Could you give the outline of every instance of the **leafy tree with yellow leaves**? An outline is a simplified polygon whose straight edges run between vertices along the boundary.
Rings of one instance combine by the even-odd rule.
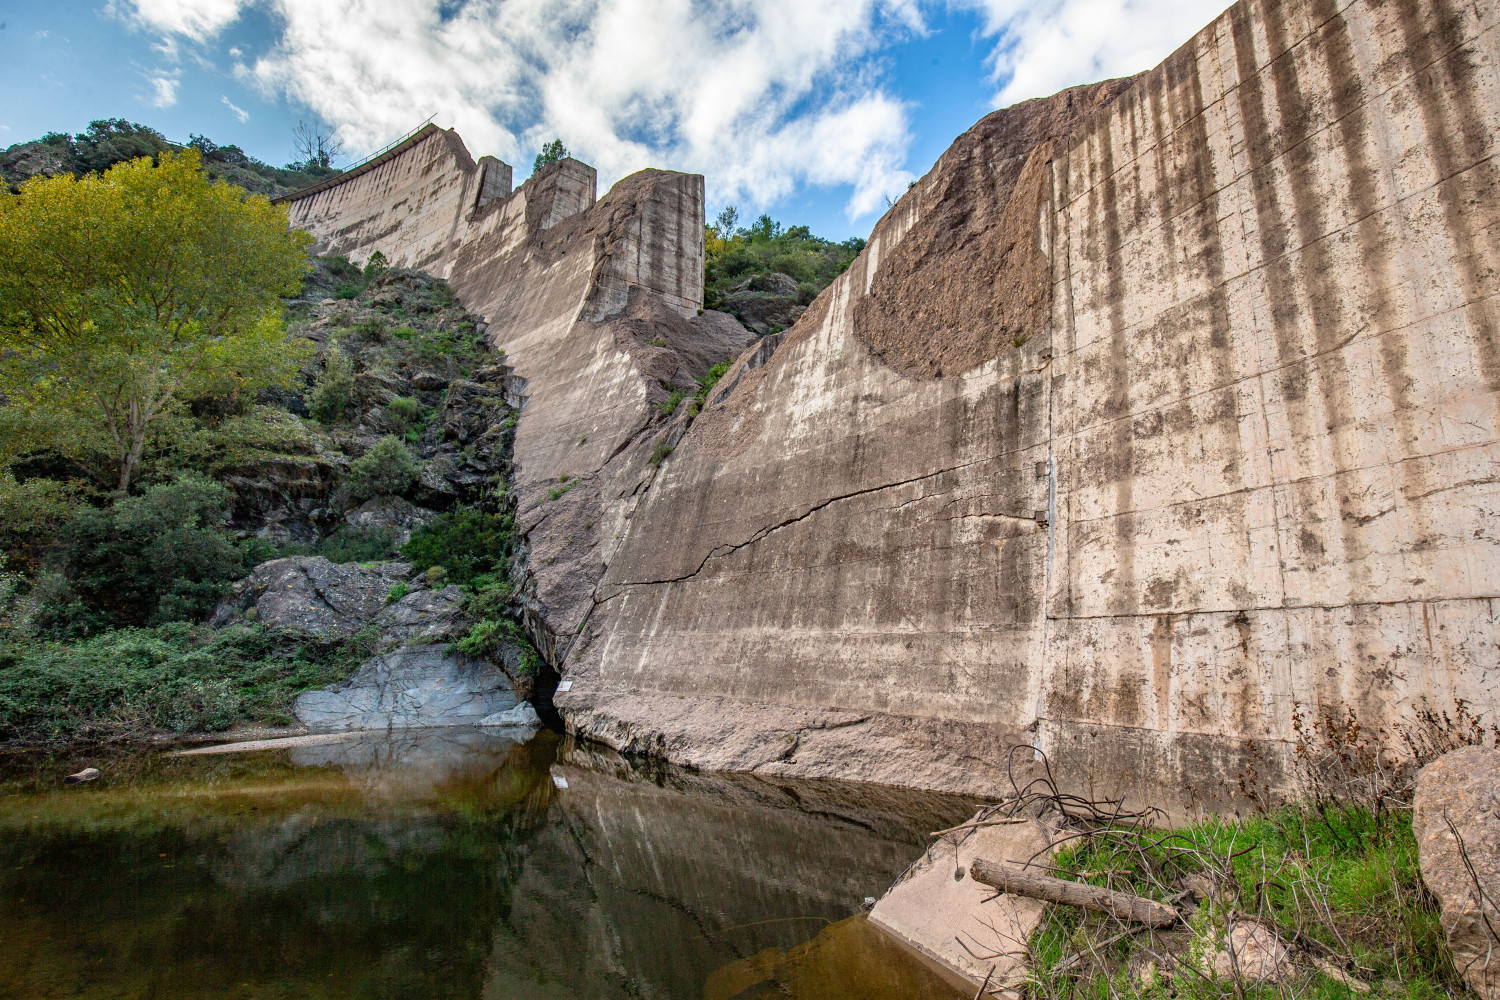
[[[291,384],[311,345],[285,337],[279,296],[295,294],[309,266],[305,251],[311,236],[288,228],[286,210],[204,174],[195,149],[119,164],[100,176],[33,178],[16,194],[0,193],[0,462],[42,446],[73,455],[103,447],[117,466],[119,491],[128,493],[152,424],[188,400]]]

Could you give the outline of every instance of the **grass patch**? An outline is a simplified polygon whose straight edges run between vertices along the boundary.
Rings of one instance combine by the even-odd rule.
[[[1292,771],[1303,800],[1297,804],[1273,806],[1250,767],[1239,785],[1259,807],[1251,818],[1212,820],[1173,830],[1152,828],[1149,813],[1121,816],[1117,803],[1092,803],[1057,795],[1048,778],[1033,783],[1024,797],[1000,808],[1059,813],[1066,817],[1067,838],[1051,861],[1058,877],[1150,898],[1177,908],[1183,921],[1162,932],[1068,906],[1050,906],[1027,944],[1032,969],[1026,991],[1033,1000],[1119,1000],[1123,997],[1265,998],[1341,1000],[1358,995],[1427,998],[1470,996],[1451,959],[1435,899],[1423,885],[1410,810],[1418,770],[1458,745],[1495,746],[1500,730],[1484,726],[1461,701],[1452,714],[1421,708],[1393,735],[1364,729],[1352,713],[1343,718],[1330,715],[1309,724],[1296,709]],[[1224,944],[1231,926],[1268,928],[1287,949],[1292,966],[1278,984],[1252,982],[1230,966]]]

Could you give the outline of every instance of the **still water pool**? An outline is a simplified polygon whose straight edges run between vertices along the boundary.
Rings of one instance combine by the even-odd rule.
[[[257,753],[183,757],[163,753],[0,755],[0,998],[564,998],[953,998],[963,995],[863,920],[862,900],[880,894],[928,842],[927,833],[959,822],[973,811],[971,800],[852,784],[703,774],[619,758],[542,733],[522,742],[485,730],[440,730]],[[102,780],[63,787],[60,776],[87,765],[100,767]]]

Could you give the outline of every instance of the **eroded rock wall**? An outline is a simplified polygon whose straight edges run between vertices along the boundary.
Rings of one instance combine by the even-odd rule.
[[[506,353],[508,395],[522,410],[512,454],[518,522],[526,542],[529,624],[543,653],[558,662],[593,605],[593,590],[603,568],[601,553],[622,498],[634,495],[654,474],[651,433],[663,419],[655,407],[675,389],[696,389],[695,377],[743,352],[752,337],[727,316],[701,312],[703,260],[703,178],[650,169],[625,178],[597,201],[594,169],[570,158],[544,168],[514,191],[509,190],[510,168],[489,157],[474,161],[456,134],[430,126],[370,162],[288,199],[291,222],[316,234],[319,248],[363,261],[378,249],[392,265],[423,268],[446,279],[468,309],[486,319],[490,344]]]
[[[1496,526],[1500,425],[1495,154],[1500,92],[1495,66],[1500,5],[1439,0],[1258,0],[1235,5],[1158,68],[1128,86],[1100,85],[994,114],[965,136],[877,226],[867,251],[754,371],[734,371],[635,510],[557,702],[576,731],[705,766],[845,776],[989,792],[1008,787],[1006,748],[1035,741],[1063,772],[1105,790],[1144,785],[1179,809],[1222,805],[1243,776],[1278,786],[1297,719],[1352,708],[1368,727],[1389,726],[1422,704],[1500,709],[1500,560]]]

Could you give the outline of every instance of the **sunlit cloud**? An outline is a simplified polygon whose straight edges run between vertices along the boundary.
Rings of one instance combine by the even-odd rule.
[[[249,112],[231,102],[227,95],[221,96],[222,103],[232,112],[240,123],[247,123],[250,117]]]

